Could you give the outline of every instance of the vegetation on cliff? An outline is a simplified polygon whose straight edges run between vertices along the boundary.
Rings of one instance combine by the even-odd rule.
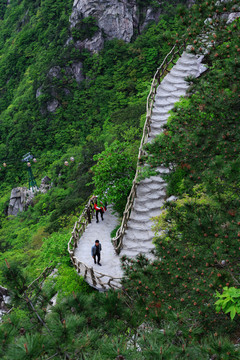
[[[5,15],[0,23],[0,77],[1,81],[0,114],[1,127],[0,144],[0,160],[7,163],[7,167],[1,166],[0,175],[1,184],[0,217],[1,226],[0,231],[1,263],[6,258],[10,261],[15,261],[22,266],[27,266],[28,272],[33,277],[52,260],[55,264],[59,263],[59,254],[56,245],[46,245],[63,241],[63,258],[67,256],[66,244],[71,233],[71,229],[87,199],[93,193],[92,166],[98,161],[94,156],[114,148],[117,140],[129,155],[129,177],[124,195],[126,197],[133,176],[141,130],[144,121],[145,103],[152,75],[161,58],[167,53],[171,46],[166,41],[177,24],[173,16],[164,15],[158,25],[154,25],[133,43],[127,44],[120,40],[107,41],[104,48],[99,54],[92,54],[85,50],[80,51],[76,49],[73,42],[67,42],[70,36],[69,23],[72,1],[65,2],[48,0],[33,3],[25,0],[21,2],[13,1],[5,8]],[[30,152],[37,158],[37,162],[31,166],[38,185],[43,176],[48,175],[53,183],[53,188],[45,195],[36,195],[33,205],[25,212],[16,217],[6,218],[6,212],[12,187],[27,186],[27,165],[20,160],[26,152]],[[83,79],[79,84],[71,71],[73,64],[81,63]],[[57,100],[58,106],[54,112],[49,111],[49,104]],[[63,163],[72,156],[76,159],[67,168]],[[122,212],[124,206],[124,196],[117,209]],[[4,282],[0,270],[0,282]],[[117,150],[115,159],[121,152]],[[48,248],[48,256],[44,253]]]
[[[217,5],[212,1],[199,2],[189,10],[182,6],[176,18],[163,15],[158,24],[150,26],[146,32],[129,45],[116,40],[107,43],[100,54],[78,53],[73,46],[62,48],[67,39],[67,24],[71,3],[46,0],[40,3],[11,1],[11,8],[1,8],[0,32],[3,37],[0,62],[4,66],[0,118],[3,131],[0,150],[2,159],[9,159],[9,165],[1,174],[1,227],[0,231],[2,272],[0,281],[11,288],[14,308],[0,326],[0,357],[4,359],[179,359],[239,359],[239,315],[232,316],[215,310],[215,293],[226,287],[239,289],[239,223],[239,87],[239,21],[226,25],[220,16],[234,9],[235,0]],[[206,17],[211,17],[215,27],[210,39],[212,45],[205,59],[209,70],[197,80],[188,79],[192,85],[187,98],[176,105],[162,135],[147,147],[149,155],[145,160],[153,168],[161,164],[171,167],[172,171],[166,178],[168,185],[168,195],[176,195],[176,201],[166,203],[164,214],[156,220],[156,253],[158,260],[151,262],[140,256],[136,261],[123,258],[123,265],[127,276],[122,292],[97,293],[89,288],[71,267],[66,246],[74,220],[94,188],[101,194],[107,189],[107,169],[118,161],[128,176],[127,182],[121,175],[114,178],[115,192],[108,193],[115,201],[124,187],[130,187],[144,117],[146,97],[153,72],[175,41],[180,42],[184,32],[193,46],[191,51],[201,53],[203,47],[197,35],[202,32]],[[19,160],[26,151],[34,152],[39,160],[34,170],[38,181],[46,173],[53,179],[54,186],[50,193],[36,196],[34,207],[12,219],[6,219],[3,211],[8,199],[10,186],[22,183],[25,175]],[[41,290],[37,285],[30,295],[25,288],[50,262],[58,269],[59,277],[48,278]],[[86,80],[78,85],[74,79],[64,78],[65,65],[77,61],[82,61]],[[61,106],[53,113],[46,112],[47,105],[55,92]],[[50,81],[48,74],[50,69],[56,65],[61,67],[63,76]],[[48,313],[47,304],[57,290],[60,294],[58,304]],[[24,30],[38,34],[39,42],[29,42]],[[62,164],[72,155],[76,161],[67,168]],[[36,101],[36,91],[42,86],[40,95]],[[118,211],[122,210],[124,203],[123,196]],[[34,55],[22,59],[22,53]],[[34,43],[39,49],[32,52]],[[71,93],[66,95],[65,88]]]

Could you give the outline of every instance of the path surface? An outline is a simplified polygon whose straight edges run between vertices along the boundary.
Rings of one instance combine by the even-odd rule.
[[[162,166],[158,168],[159,175],[153,176],[140,182],[137,188],[137,192],[130,218],[127,225],[127,229],[123,238],[123,247],[120,256],[125,255],[130,257],[134,257],[141,252],[149,257],[153,257],[151,250],[154,250],[153,240],[154,234],[152,230],[152,217],[162,214],[161,208],[166,198],[166,184],[160,175],[170,171]],[[95,217],[80,239],[78,246],[74,253],[77,259],[93,269],[93,270],[113,277],[122,278],[122,273],[119,256],[116,255],[110,239],[110,233],[116,226],[118,222],[117,217],[112,214],[110,207],[104,215],[104,220],[97,223]],[[152,141],[156,136],[162,132],[162,126],[166,123],[169,116],[169,111],[173,108],[174,104],[180,100],[180,97],[185,95],[188,85],[184,79],[189,75],[196,77],[206,70],[199,59],[194,55],[184,52],[170,72],[164,79],[158,88],[151,118],[151,133],[148,141]],[[95,265],[91,256],[91,247],[97,238],[102,243],[102,266]],[[91,281],[86,279],[89,283]]]
[[[93,218],[92,223],[88,225],[86,230],[79,240],[78,246],[75,251],[75,255],[78,259],[89,267],[92,267],[94,271],[100,272],[117,278],[121,278],[123,274],[120,264],[120,259],[118,255],[116,255],[114,248],[111,242],[111,238],[110,234],[119,223],[117,216],[113,214],[111,206],[108,206],[107,210],[104,214],[104,221],[100,220],[96,224],[96,217]],[[102,246],[101,257],[101,262],[102,266],[95,264],[92,258],[91,253],[91,248],[94,244],[97,239],[99,240]]]
[[[166,184],[160,175],[167,173],[169,170],[163,167],[159,167],[158,170],[159,175],[150,177],[140,182],[137,188],[136,197],[134,203],[133,208],[123,240],[123,248],[120,255],[126,255],[129,257],[134,257],[139,253],[145,254],[149,257],[153,257],[151,250],[154,249],[153,240],[154,235],[152,229],[153,222],[151,218],[161,214],[162,210],[161,208],[166,198]],[[198,59],[195,55],[184,52],[170,72],[163,80],[158,88],[151,118],[151,131],[148,142],[150,142],[163,131],[162,126],[166,123],[169,116],[169,112],[180,99],[180,97],[185,95],[189,84],[183,79],[190,75],[196,77],[206,70],[201,63],[202,57]]]

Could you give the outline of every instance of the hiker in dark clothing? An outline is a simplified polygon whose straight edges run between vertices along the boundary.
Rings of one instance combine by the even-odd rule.
[[[91,251],[91,254],[94,260],[95,265],[96,263],[96,258],[97,256],[97,261],[98,265],[102,266],[101,265],[100,260],[101,258],[100,253],[102,249],[101,244],[98,239],[97,241],[96,239],[94,247],[93,245]]]

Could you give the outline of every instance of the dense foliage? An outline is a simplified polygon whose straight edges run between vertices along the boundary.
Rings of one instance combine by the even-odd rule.
[[[47,0],[35,2],[25,0],[20,3],[12,0],[4,9],[5,13],[0,23],[0,122],[1,126],[0,143],[0,159],[8,165],[1,168],[0,233],[1,264],[6,257],[10,261],[16,261],[27,269],[33,277],[52,260],[55,264],[59,263],[58,246],[50,246],[46,255],[47,244],[63,241],[63,258],[67,256],[66,245],[71,233],[71,229],[87,199],[92,193],[95,184],[97,194],[105,196],[105,189],[97,186],[98,176],[93,183],[91,168],[104,153],[112,149],[114,159],[121,169],[122,154],[115,144],[119,144],[130,161],[123,163],[129,179],[124,185],[124,194],[118,186],[112,198],[110,191],[108,202],[114,201],[117,209],[121,214],[133,178],[139,141],[144,120],[145,102],[152,75],[161,58],[169,51],[170,45],[165,41],[175,30],[177,23],[173,15],[163,15],[158,24],[154,24],[132,43],[127,44],[120,40],[107,41],[103,50],[97,54],[92,54],[85,50],[78,51],[72,42],[67,42],[70,36],[81,39],[92,35],[97,30],[94,18],[81,19],[74,34],[69,30],[69,18],[73,1],[59,1]],[[38,187],[42,178],[48,174],[54,186],[47,194],[36,196],[32,206],[25,212],[16,217],[6,218],[11,187],[28,186],[27,165],[20,160],[29,150],[37,159],[37,163],[31,165]],[[83,80],[79,83],[70,71],[72,65],[82,63]],[[59,103],[55,112],[48,111],[48,106],[55,100]],[[63,163],[72,156],[76,159],[67,168]],[[64,266],[70,266],[70,260],[66,258]],[[0,270],[0,283],[4,283]],[[111,177],[106,173],[106,177],[111,181]]]
[[[239,75],[239,20],[227,26],[218,16],[234,8],[235,0],[216,5],[214,1],[198,2],[190,9],[179,7],[179,16],[173,17],[174,9],[161,17],[157,25],[153,24],[130,45],[116,39],[107,43],[99,55],[76,51],[72,43],[64,47],[70,35],[85,37],[88,21],[92,34],[97,30],[92,18],[81,22],[75,34],[69,34],[68,22],[72,1],[13,1],[6,7],[0,6],[0,32],[1,130],[0,157],[9,164],[1,173],[1,225],[0,234],[1,258],[1,283],[10,288],[13,310],[5,316],[0,328],[0,357],[4,359],[142,359],[239,359],[239,316],[220,311],[228,308],[218,303],[217,314],[214,304],[224,288],[227,302],[234,291],[227,292],[227,288],[236,288],[236,300],[239,293],[239,163],[239,86],[237,82]],[[93,191],[113,201],[121,213],[134,173],[134,169],[144,117],[146,99],[152,74],[174,42],[181,42],[183,34],[194,44],[191,52],[202,53],[204,46],[197,36],[205,30],[204,19],[211,17],[215,26],[210,38],[212,45],[205,57],[209,70],[197,80],[188,79],[192,84],[187,98],[177,104],[163,134],[147,147],[149,156],[145,159],[153,169],[161,163],[173,170],[166,178],[168,185],[168,195],[176,195],[176,201],[167,202],[162,216],[155,219],[156,261],[151,261],[139,255],[137,260],[122,259],[126,275],[121,292],[96,293],[88,287],[71,266],[67,251],[67,243],[76,217]],[[32,207],[16,217],[6,218],[5,213],[10,187],[24,184],[26,171],[19,159],[29,150],[39,158],[33,169],[38,182],[46,174],[50,176],[54,186],[47,194],[36,196]],[[30,294],[25,287],[50,263],[57,269],[57,276],[49,277],[41,288],[36,285]],[[66,75],[66,66],[82,61],[85,80],[79,83]],[[55,96],[60,104],[54,113],[47,112],[47,106]],[[48,303],[55,292],[59,292],[58,303],[49,312]],[[51,78],[48,71],[54,66],[59,66],[61,75]],[[62,164],[73,155],[76,161],[67,167]]]

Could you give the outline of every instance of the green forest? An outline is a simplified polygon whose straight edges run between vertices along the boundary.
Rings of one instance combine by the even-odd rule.
[[[91,38],[98,30],[96,19],[90,16],[81,20],[76,28],[70,30],[69,21],[73,4],[73,0],[3,0],[0,5],[0,265],[0,284],[10,290],[9,314],[4,315],[0,324],[0,358],[4,360],[79,360],[119,360],[190,359],[229,360],[240,359],[240,131],[239,114],[240,102],[239,81],[240,19],[227,23],[228,14],[239,12],[238,1],[196,1],[191,7],[184,1],[136,1],[142,23],[147,6],[162,10],[157,23],[151,22],[140,34],[137,30],[129,44],[117,39],[105,40],[103,49],[97,53],[76,49],[73,41]],[[203,55],[208,70],[198,78],[186,78],[190,86],[186,97],[176,104],[162,134],[146,147],[147,155],[139,160],[149,165],[144,177],[154,173],[157,167],[162,164],[172,170],[164,177],[167,184],[167,197],[175,196],[177,201],[165,202],[163,214],[154,219],[156,261],[151,261],[141,255],[136,259],[121,258],[125,275],[121,291],[99,292],[90,287],[77,273],[71,263],[67,246],[74,225],[89,198],[97,193],[115,208],[121,218],[136,170],[139,147],[146,115],[146,102],[154,73],[174,45],[181,45],[184,41],[190,44],[189,52]],[[29,151],[38,161],[31,166],[38,186],[44,176],[49,176],[53,185],[46,194],[39,193],[34,197],[32,205],[16,216],[8,216],[7,211],[12,188],[28,186],[27,164],[21,160]],[[57,277],[47,277],[41,287],[36,285],[29,294],[27,287],[48,267],[57,271]],[[76,63],[82,63],[83,79],[79,82],[69,74],[69,69]],[[49,301],[58,292],[57,304],[48,310]],[[58,103],[54,112],[47,111],[54,98]],[[208,35],[209,47],[202,43],[202,34]],[[57,76],[51,76],[53,69],[57,70]]]

